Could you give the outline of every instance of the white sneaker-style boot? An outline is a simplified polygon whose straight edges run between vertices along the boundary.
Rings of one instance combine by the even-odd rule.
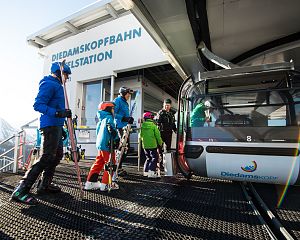
[[[108,186],[109,188],[108,184],[100,183],[100,191],[108,191]],[[115,182],[113,181],[111,186],[111,190],[118,190],[119,189],[119,185]]]
[[[158,175],[159,174],[154,171],[148,171],[148,178],[160,178],[160,174]]]
[[[108,184],[100,183],[100,191],[108,191]]]
[[[95,182],[92,182],[86,181],[84,188],[86,190],[95,190],[100,189],[100,187],[101,183],[99,181]]]

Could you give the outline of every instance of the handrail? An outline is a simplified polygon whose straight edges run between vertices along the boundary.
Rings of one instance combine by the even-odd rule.
[[[0,157],[5,156],[5,155],[13,150],[14,150],[15,147],[12,147],[12,148],[1,154]]]
[[[37,128],[37,126],[30,126],[30,125],[38,120],[38,118],[36,118],[22,126],[20,131],[16,132],[13,136],[11,136],[0,142],[0,146],[4,144],[13,139],[15,139],[14,144],[14,146],[3,153],[0,154],[0,161],[6,161],[8,158],[11,162],[0,169],[2,171],[7,167],[13,164],[13,171],[15,174],[18,170],[18,168],[20,163],[24,164],[25,162],[25,157],[26,137],[26,133],[25,129],[33,128]],[[14,151],[13,155],[13,159],[7,156],[4,155],[6,155],[12,151]],[[10,142],[13,143],[13,142],[14,141]]]
[[[37,118],[36,118],[27,123],[22,126],[21,125],[21,129],[28,128],[33,128],[29,125],[37,121],[39,119]],[[36,128],[35,126],[34,128]]]
[[[6,139],[1,142],[0,141],[0,145],[1,145],[5,143],[14,138],[17,133],[19,135],[24,131],[22,130],[18,132],[12,136]]]
[[[12,159],[6,156],[4,156],[12,151],[14,151],[14,157],[12,161],[8,164],[7,164],[0,169],[1,171],[9,166],[13,164],[13,172],[16,173],[18,169],[18,164],[21,158],[22,159],[24,157],[24,152],[23,153],[23,154],[19,154],[18,151],[21,147],[25,146],[25,139],[26,135],[24,130],[20,130],[22,131],[17,132],[12,136],[0,142],[0,146],[15,138],[15,142],[14,147],[11,148],[4,152],[5,153],[0,154],[0,158],[4,158],[0,160],[4,161],[7,159],[5,158]],[[20,142],[20,137],[24,138],[22,142]],[[23,147],[23,152],[24,150],[24,148]]]
[[[15,137],[15,135],[12,136],[6,139],[1,142],[0,141],[0,145],[1,145],[7,142]]]
[[[10,157],[6,156],[3,157],[3,158],[13,161],[14,159]]]
[[[14,164],[14,161],[12,161],[2,167],[0,168],[0,172],[4,169],[8,167],[13,164]]]
[[[14,164],[14,159],[6,156],[4,156],[3,159],[0,159],[6,161],[3,163],[7,162],[9,162],[4,165],[5,166],[0,167],[0,172],[4,171],[3,170],[8,168],[9,166]]]

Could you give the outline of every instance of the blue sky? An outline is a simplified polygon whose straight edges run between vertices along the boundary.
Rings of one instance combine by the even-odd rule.
[[[14,127],[19,127],[40,115],[34,111],[32,106],[38,89],[38,83],[42,77],[43,63],[43,59],[37,54],[37,49],[27,44],[26,39],[28,36],[54,23],[96,1],[97,0],[38,0],[28,0],[24,1],[16,0],[1,2],[0,29],[1,29],[0,46],[0,56],[1,76],[0,80],[1,84],[0,91],[0,117],[6,120]]]

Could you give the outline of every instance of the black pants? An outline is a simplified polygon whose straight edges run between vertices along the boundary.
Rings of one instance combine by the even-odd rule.
[[[161,132],[161,137],[163,141],[166,145],[166,149],[168,152],[171,148],[172,136],[172,131],[161,131],[160,134]]]
[[[62,130],[62,126],[51,126],[53,127],[48,127],[41,129],[42,135],[43,136],[42,155],[31,167],[25,174],[22,181],[28,188],[31,188],[41,173],[43,173],[43,178],[48,180],[47,182],[50,184],[52,180],[56,167],[59,163],[63,156]]]

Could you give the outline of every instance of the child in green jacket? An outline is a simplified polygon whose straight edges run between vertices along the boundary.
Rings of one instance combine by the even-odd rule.
[[[140,137],[141,135],[142,145],[146,156],[146,160],[144,166],[144,176],[148,176],[150,178],[159,178],[160,174],[156,171],[158,159],[158,155],[157,148],[163,144],[159,130],[153,120],[154,115],[150,112],[147,112],[143,114],[144,122],[142,123]]]

